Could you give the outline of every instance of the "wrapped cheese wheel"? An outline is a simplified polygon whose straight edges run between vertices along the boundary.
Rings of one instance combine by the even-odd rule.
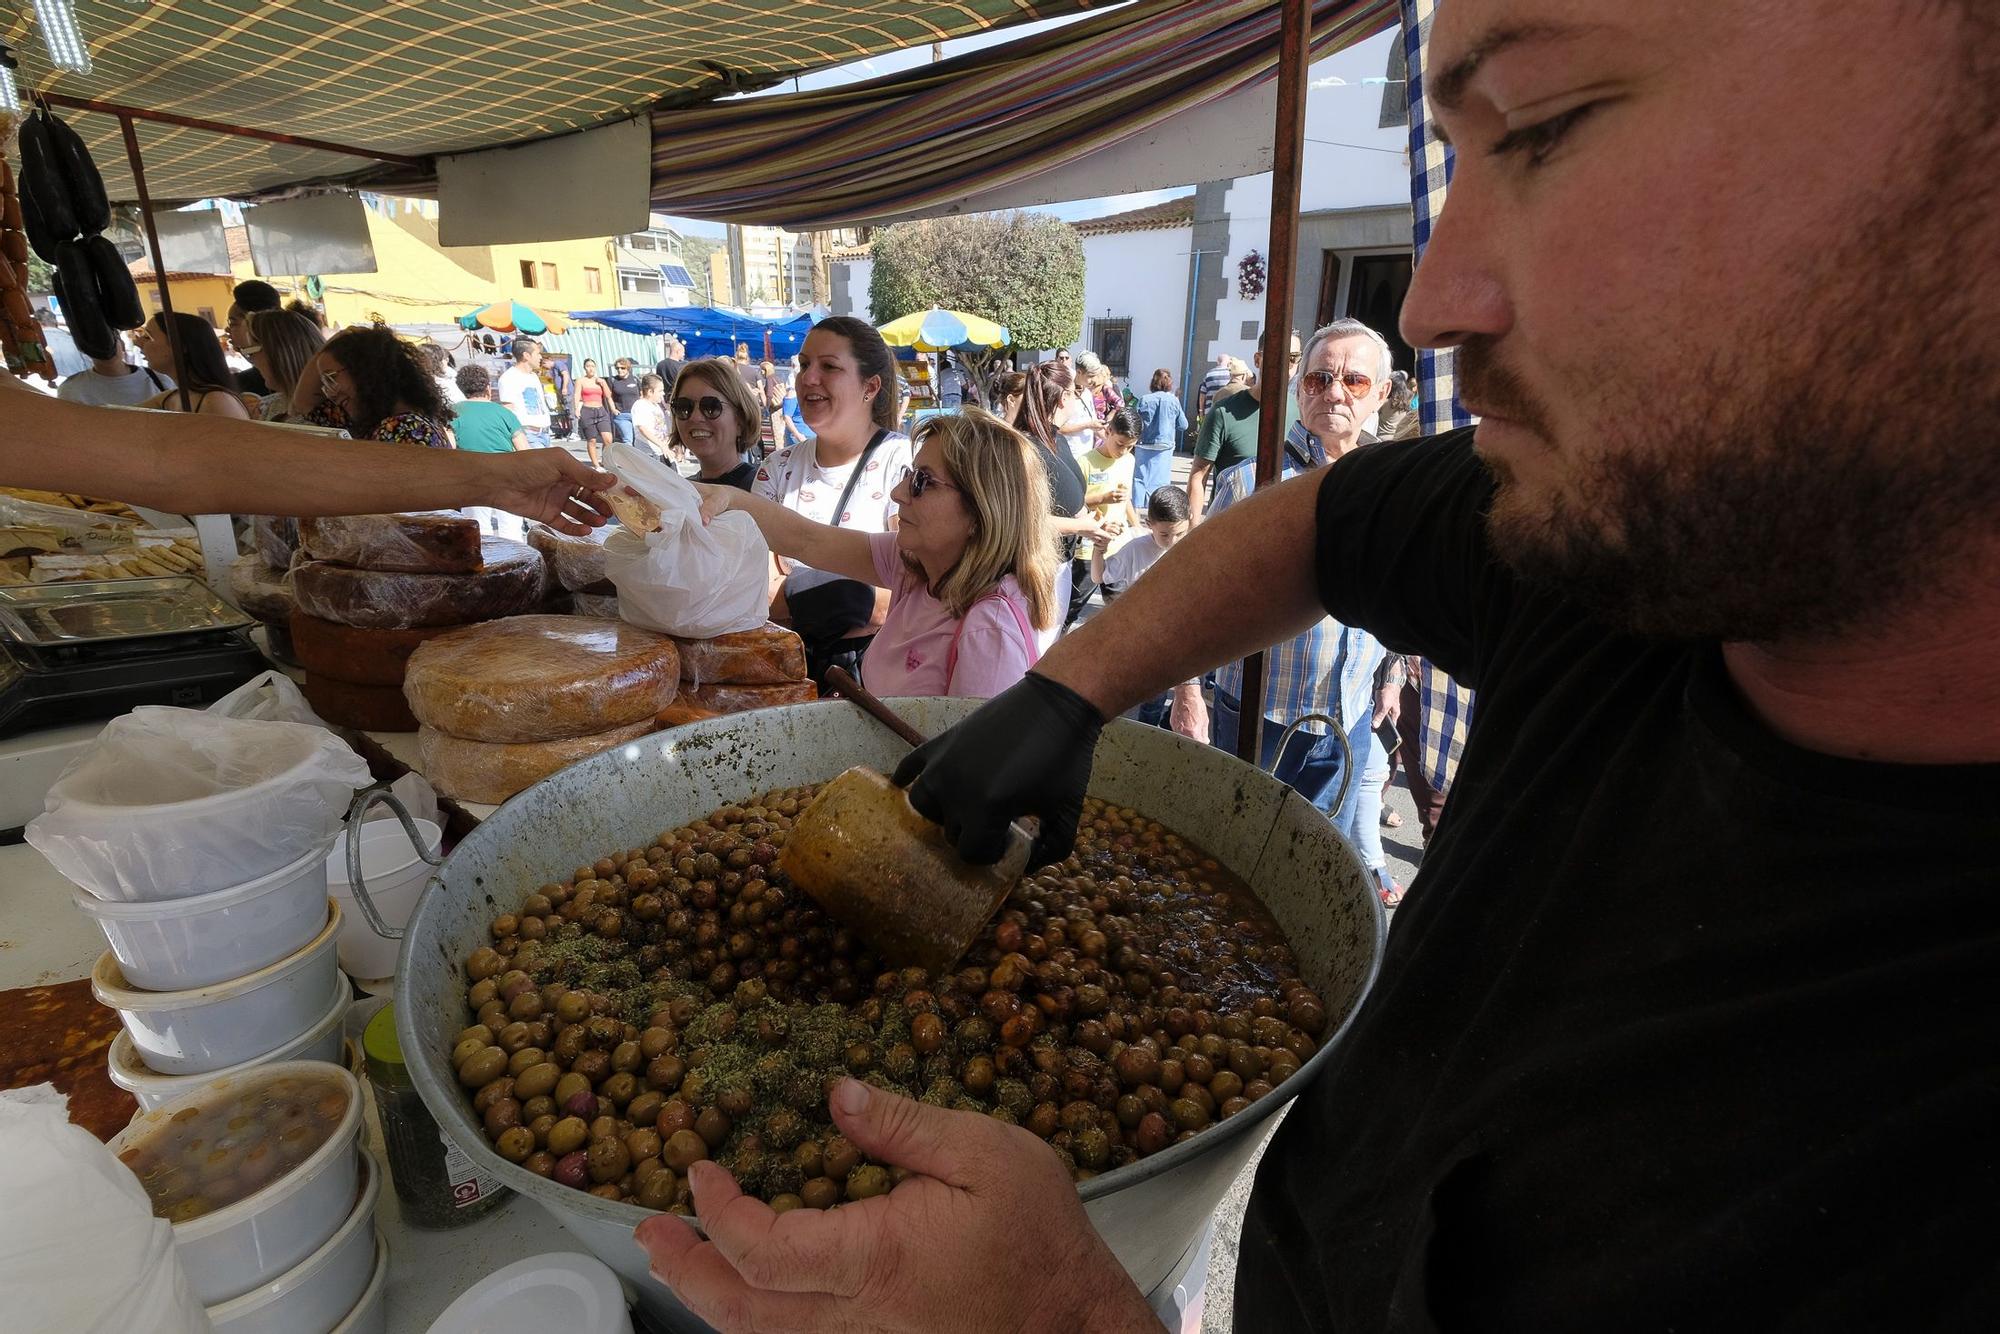
[[[301,687],[307,701],[322,719],[331,724],[363,731],[404,732],[416,730],[418,723],[410,711],[401,691],[393,686],[360,685],[328,679],[308,673]]]
[[[498,804],[560,770],[603,751],[630,742],[655,729],[654,721],[650,717],[637,723],[590,735],[549,741],[521,743],[489,743],[458,738],[424,725],[418,732],[423,775],[445,796],[478,803]]]
[[[563,588],[572,592],[614,594],[615,590],[606,573],[604,542],[612,530],[609,525],[593,530],[588,536],[574,536],[562,533],[541,524],[529,524],[527,531],[528,544],[543,556],[553,580]]]
[[[454,626],[407,629],[369,629],[342,625],[295,611],[289,621],[295,660],[308,671],[324,679],[362,685],[401,688],[408,659],[421,643],[451,631]]]
[[[615,620],[620,619],[619,600],[615,593],[597,594],[578,592],[571,595],[571,611],[573,615]]]
[[[774,706],[810,702],[818,698],[817,690],[810,681],[779,684],[751,685],[712,683],[689,688],[684,696],[692,705],[718,713],[734,713]]]
[[[289,569],[298,544],[298,520],[290,517],[256,516],[252,522],[253,541],[258,553],[269,567],[279,570]]]
[[[481,531],[477,521],[453,511],[305,518],[298,521],[298,545],[308,558],[368,570],[409,573],[471,573],[482,569]]]
[[[544,593],[541,556],[523,544],[487,535],[482,541],[483,570],[466,574],[417,574],[361,570],[322,561],[305,562],[294,570],[294,587],[300,609],[321,619],[364,628],[388,629],[462,625],[527,612],[539,604]]]
[[[707,683],[758,684],[776,685],[807,680],[807,662],[802,638],[793,631],[769,622],[762,627],[699,640],[675,638],[680,654],[682,680],[692,686]]]
[[[657,715],[656,721],[661,728],[670,728],[719,716],[717,712],[702,707],[684,697],[678,699]]]
[[[282,570],[270,567],[259,552],[251,552],[238,557],[231,565],[227,577],[227,589],[230,600],[253,618],[269,624],[285,624],[297,607],[290,574]]]
[[[581,617],[527,615],[464,628],[421,644],[410,658],[405,677],[405,695],[418,721],[456,737],[487,742],[536,742],[591,735],[649,720],[674,700],[679,688],[678,654],[671,639],[621,622]]]

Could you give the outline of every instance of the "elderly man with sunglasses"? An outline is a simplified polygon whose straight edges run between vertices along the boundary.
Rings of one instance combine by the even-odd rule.
[[[1373,635],[1326,618],[1269,651],[1260,763],[1321,809],[1350,842],[1358,842],[1362,768],[1368,753],[1377,679],[1390,655]],[[1305,343],[1292,389],[1300,416],[1287,433],[1281,465],[1281,480],[1314,471],[1375,439],[1361,428],[1385,400],[1392,366],[1390,349],[1380,334],[1362,322],[1346,318],[1319,329]],[[1216,671],[1213,743],[1234,752],[1239,734],[1244,666],[1239,660]],[[1209,514],[1218,515],[1251,494],[1255,486],[1255,462],[1230,465],[1219,477]],[[1313,713],[1340,720],[1350,751],[1320,722],[1304,722],[1281,754],[1279,744],[1286,728]],[[1345,759],[1354,756],[1351,774]]]

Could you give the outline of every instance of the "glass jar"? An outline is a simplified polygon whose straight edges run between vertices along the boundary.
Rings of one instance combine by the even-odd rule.
[[[444,1134],[417,1091],[405,1065],[390,1004],[370,1019],[362,1038],[368,1072],[386,1149],[391,1180],[408,1224],[429,1229],[449,1229],[469,1224],[492,1210],[509,1193]]]

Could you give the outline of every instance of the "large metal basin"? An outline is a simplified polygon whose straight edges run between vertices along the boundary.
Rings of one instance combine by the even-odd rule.
[[[541,885],[611,850],[645,844],[658,834],[764,790],[829,779],[854,763],[889,771],[907,747],[850,703],[828,700],[690,724],[595,757],[515,797],[464,841],[432,878],[409,924],[395,986],[398,1033],[415,1083],[446,1134],[493,1176],[549,1208],[589,1249],[635,1286],[650,1316],[668,1329],[704,1330],[649,1273],[631,1233],[647,1211],[561,1187],[503,1159],[491,1149],[448,1062],[454,1036],[465,1024],[463,960],[489,938],[489,921]],[[1295,1096],[1319,1072],[1375,978],[1385,935],[1385,915],[1361,863],[1316,809],[1276,781],[1217,749],[1129,721],[1108,727],[1097,750],[1091,792],[1165,822],[1245,878],[1287,933],[1305,976],[1327,1003],[1330,1037],[1282,1091]],[[1089,1216],[1142,1290],[1151,1294],[1184,1258],[1229,1185],[1270,1132],[1283,1098],[1271,1096],[1190,1141],[1081,1185]],[[935,735],[970,712],[977,701],[908,698],[890,703],[920,730]]]

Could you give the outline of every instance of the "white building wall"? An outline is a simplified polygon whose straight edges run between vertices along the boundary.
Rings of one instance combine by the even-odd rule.
[[[837,315],[852,315],[874,324],[870,296],[870,285],[872,277],[872,259],[833,260],[829,266],[832,291],[828,303],[831,313]]]
[[[1132,321],[1129,385],[1135,394],[1145,394],[1153,370],[1164,367],[1173,372],[1178,386],[1181,376],[1182,351],[1187,333],[1190,227],[1087,236],[1082,243],[1085,262],[1085,316],[1083,345],[1088,346],[1091,319],[1128,318]]]

